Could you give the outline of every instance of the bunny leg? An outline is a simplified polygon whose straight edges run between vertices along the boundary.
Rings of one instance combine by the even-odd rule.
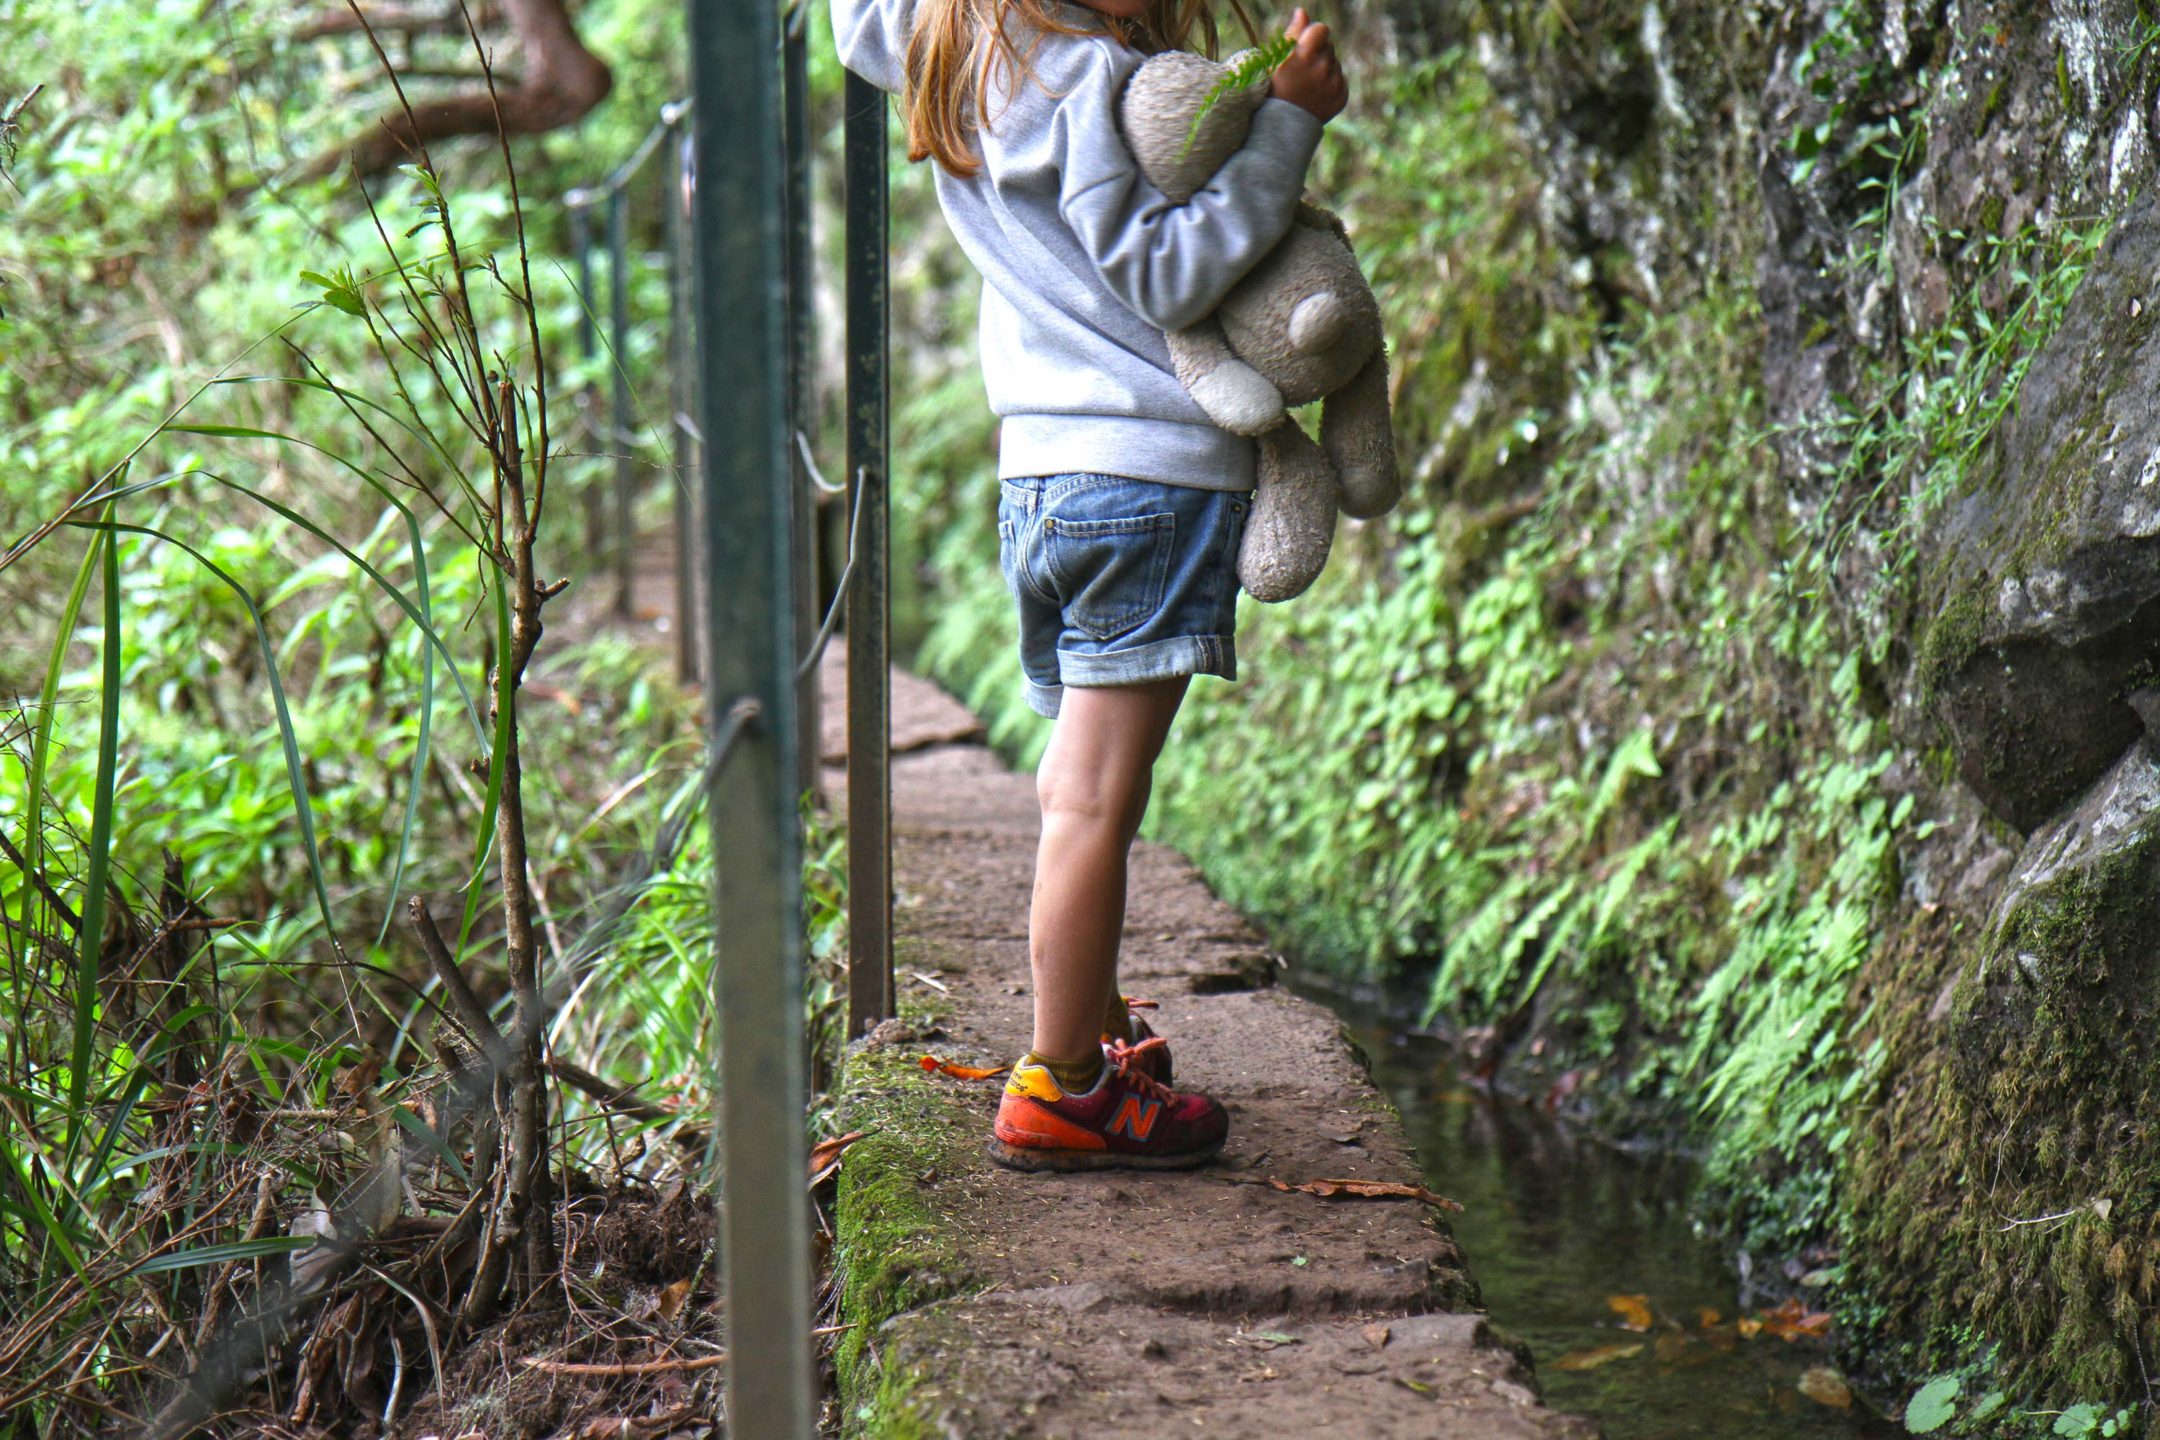
[[[1256,492],[1238,558],[1238,575],[1243,588],[1257,599],[1270,603],[1291,599],[1305,591],[1324,568],[1332,543],[1340,497],[1335,467],[1327,455],[1294,421],[1287,421],[1260,438]]]
[[[1166,334],[1175,372],[1190,395],[1215,424],[1234,433],[1258,437],[1284,419],[1285,407],[1280,390],[1232,352],[1219,323],[1211,316],[1190,327]]]
[[[1401,486],[1391,420],[1385,350],[1376,350],[1371,360],[1342,389],[1326,397],[1321,422],[1321,442],[1340,474],[1342,511],[1355,518],[1372,518],[1393,509],[1401,497]]]

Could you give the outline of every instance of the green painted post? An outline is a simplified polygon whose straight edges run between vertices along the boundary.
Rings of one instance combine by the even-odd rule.
[[[674,565],[676,596],[674,620],[677,675],[685,684],[696,681],[699,670],[696,512],[691,437],[684,421],[694,402],[690,312],[692,275],[687,146],[680,136],[684,112],[672,104],[662,112],[668,128],[663,145],[663,178],[669,311],[667,348],[669,357],[668,422],[673,461]]]
[[[612,609],[617,620],[627,620],[633,614],[635,549],[633,498],[635,485],[634,434],[629,367],[629,290],[627,228],[627,177],[616,176],[607,198],[606,229],[611,289],[610,324],[613,381],[608,447],[614,458],[612,561],[617,586]]]
[[[887,103],[882,91],[849,73],[844,94],[844,160],[846,184],[847,465],[858,514],[852,523],[854,567],[846,603],[847,663],[849,695],[847,754],[850,944],[848,1032],[858,1036],[895,1012],[892,936],[889,614],[889,424]]]
[[[690,0],[696,181],[694,217],[703,515],[708,574],[706,708],[716,728],[744,703],[758,707],[716,780],[710,803],[716,892],[717,1002],[721,1041],[722,1237],[729,1336],[727,1433],[757,1440],[813,1440],[818,1408],[811,1330],[811,1245],[806,1173],[801,864],[797,782],[794,673],[799,653],[793,589],[784,326],[783,199],[776,5]]]
[[[786,158],[786,260],[790,428],[798,435],[813,439],[817,433],[815,394],[815,300],[813,274],[811,173],[813,150],[809,134],[809,89],[807,55],[808,0],[788,13],[782,55],[784,90],[783,134]],[[797,624],[804,635],[813,634],[820,622],[818,565],[818,497],[801,450],[791,447],[794,479],[792,522],[795,551]],[[820,667],[812,667],[799,689],[798,744],[801,790],[815,793],[820,787],[821,741]]]
[[[596,350],[596,333],[593,315],[594,300],[590,214],[591,193],[581,189],[566,198],[570,222],[572,248],[575,254],[579,303],[578,333],[580,358],[589,365]],[[598,483],[587,486],[583,499],[588,556],[601,555],[605,536],[605,496]],[[589,380],[579,396],[590,434],[597,438],[602,433],[594,418],[598,412],[598,395]]]

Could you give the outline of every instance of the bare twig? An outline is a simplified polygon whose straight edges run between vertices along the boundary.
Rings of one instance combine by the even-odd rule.
[[[694,1357],[678,1357],[642,1362],[594,1363],[566,1362],[526,1356],[519,1362],[528,1369],[550,1374],[588,1376],[635,1376],[703,1370],[723,1365],[728,1358],[725,1351],[709,1355]]]

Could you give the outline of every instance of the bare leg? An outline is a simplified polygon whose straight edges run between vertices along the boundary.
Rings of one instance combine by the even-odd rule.
[[[1096,1053],[1115,978],[1125,912],[1128,853],[1146,811],[1153,768],[1190,681],[1188,676],[1136,686],[1065,689],[1060,715],[1037,772],[1042,825],[1030,919],[1030,949],[1035,995],[1033,1051],[1047,1060],[1082,1061]]]

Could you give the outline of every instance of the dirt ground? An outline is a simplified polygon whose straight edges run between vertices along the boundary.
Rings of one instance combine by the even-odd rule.
[[[1267,1182],[1349,1178],[1415,1182],[1421,1177],[1399,1125],[1329,1011],[1284,992],[1263,941],[1171,850],[1144,844],[1137,855],[1121,982],[1126,992],[1161,1002],[1153,1021],[1173,1045],[1180,1082],[1215,1094],[1231,1109],[1233,1132],[1221,1164],[1201,1172],[1023,1176],[990,1165],[973,1136],[987,1134],[999,1087],[884,1066],[885,1083],[927,1087],[967,1138],[956,1163],[902,1178],[928,1200],[941,1231],[915,1241],[965,1278],[947,1297],[898,1314],[869,1338],[884,1409],[857,1413],[869,1432],[994,1437],[1285,1433],[1496,1440],[1595,1436],[1593,1425],[1542,1408],[1533,1375],[1477,1313],[1475,1283],[1437,1208],[1414,1200],[1323,1199],[1275,1190]],[[981,744],[941,744],[895,758],[897,914],[901,995],[937,1017],[931,1036],[895,1042],[971,1064],[1002,1065],[1024,1049],[1028,1033],[1026,910],[1037,821],[1031,778],[1012,774]],[[895,702],[913,728],[939,698],[914,681]]]

